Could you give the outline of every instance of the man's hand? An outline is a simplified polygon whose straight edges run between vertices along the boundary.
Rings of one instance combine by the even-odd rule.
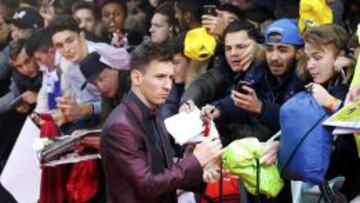
[[[207,183],[213,183],[219,180],[220,178],[220,170],[216,167],[210,167],[212,168],[205,169],[203,173],[203,181]]]
[[[311,90],[311,92],[313,96],[318,103],[323,106],[326,106],[327,101],[332,98],[332,97],[324,87],[318,84],[314,83],[312,83]]]
[[[209,105],[209,104],[205,106],[201,109],[201,111],[200,115],[203,120],[212,120],[217,118],[220,117],[220,111],[213,105]]]
[[[188,112],[186,113],[192,112],[195,108],[196,107],[193,101],[191,100],[189,100],[185,102],[180,106],[179,111],[180,112]]]
[[[279,150],[280,144],[280,142],[278,141],[273,141],[265,144],[265,149],[261,158],[261,162],[265,164],[270,166],[271,165],[275,164],[277,161],[277,154]]]
[[[65,96],[56,98],[57,104],[57,106],[61,111],[66,121],[73,121],[77,119],[78,117],[83,116],[91,115],[93,113],[92,110],[91,104],[81,104],[77,103],[75,97],[71,95],[69,96]]]
[[[243,42],[243,43],[246,47],[244,51],[242,51],[242,55],[240,56],[241,60],[240,64],[237,66],[242,67],[241,70],[247,70],[247,69],[250,65],[252,61],[253,61],[255,57],[257,52],[258,52],[259,46],[256,41],[252,39],[249,39]]]
[[[24,92],[21,96],[23,101],[27,103],[28,104],[36,104],[37,102],[37,98],[38,94],[35,92],[31,91],[28,91]]]
[[[94,148],[99,150],[100,146],[100,137],[96,136],[89,136],[87,137],[86,137],[81,140],[81,144],[87,147],[89,147]]]
[[[256,93],[254,89],[250,87],[246,86],[242,86],[243,90],[244,90],[248,93],[247,94],[243,94],[233,90],[231,94],[231,97],[235,105],[240,108],[250,113],[259,114],[261,113],[262,107],[262,101],[259,99],[258,98]]]
[[[202,15],[202,26],[206,28],[210,34],[220,36],[220,37],[223,36],[224,30],[225,30],[227,26],[224,14],[220,11],[217,11],[218,16],[206,15]]]
[[[193,153],[194,155],[198,160],[200,164],[203,168],[207,165],[213,162],[219,158],[220,158],[222,145],[219,138],[209,137],[205,137],[203,141],[199,144],[197,144],[195,148]]]
[[[36,113],[32,113],[30,116],[30,117],[35,124],[40,127],[46,122],[40,118],[40,116]]]
[[[357,100],[360,99],[360,86],[356,86],[358,87],[355,87],[349,90],[349,92],[347,94],[345,102],[346,104]]]
[[[23,103],[19,105],[16,109],[17,112],[20,113],[24,114],[29,113],[31,108],[30,109],[30,105],[26,103]]]
[[[338,56],[335,61],[334,64],[334,68],[336,72],[340,72],[344,69],[342,68],[350,67],[354,65],[354,61],[351,59],[347,57],[343,56]]]
[[[75,149],[76,153],[81,154],[86,147],[94,148],[99,150],[100,146],[100,137],[96,136],[87,136],[89,137],[85,137],[80,140],[75,147]],[[82,129],[78,130],[75,130],[72,134],[72,136],[75,136],[83,133],[88,130]]]

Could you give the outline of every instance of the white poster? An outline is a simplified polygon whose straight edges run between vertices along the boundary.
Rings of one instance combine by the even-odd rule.
[[[36,165],[36,161],[32,146],[34,138],[38,138],[40,135],[40,131],[38,127],[33,123],[29,117],[28,117],[24,124],[3,171],[0,178],[0,181],[4,188],[8,190],[19,203],[35,203],[39,200],[40,188],[41,172],[40,168]]]

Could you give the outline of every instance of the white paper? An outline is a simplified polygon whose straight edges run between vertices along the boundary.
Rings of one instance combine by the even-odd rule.
[[[86,155],[79,156],[79,155],[75,153],[70,153],[72,154],[68,154],[66,158],[61,159],[48,162],[48,163],[42,165],[45,166],[52,167],[65,164],[73,163],[77,163],[83,161],[96,159],[100,159],[101,158],[100,154],[96,154]]]
[[[203,135],[204,127],[203,122],[200,116],[200,110],[196,108],[191,112],[181,112],[171,117],[167,118],[164,122],[167,129],[171,136],[173,136],[176,142],[181,145],[188,143],[195,143],[199,142],[204,138]],[[219,137],[218,132],[213,121],[211,121],[210,133],[209,136],[214,137]]]
[[[347,128],[337,127],[333,130],[332,134],[337,135],[348,134],[352,134],[360,132],[359,129]]]
[[[40,134],[40,131],[37,126],[33,123],[29,117],[28,117],[25,122],[20,133],[12,151],[1,175],[0,181],[4,188],[8,190],[19,203],[35,203],[38,201],[40,192],[41,170],[36,164],[36,160],[33,154],[33,150],[31,144],[34,138],[38,138]]]

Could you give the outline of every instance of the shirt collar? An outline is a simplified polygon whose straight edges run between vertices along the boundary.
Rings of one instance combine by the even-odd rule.
[[[154,115],[154,113],[152,112],[157,112],[157,109],[154,109],[153,111],[149,109],[138,97],[134,92],[130,90],[129,93],[129,95],[132,99],[137,105],[138,106],[139,106],[143,114],[143,117],[147,119],[148,120],[152,119]]]

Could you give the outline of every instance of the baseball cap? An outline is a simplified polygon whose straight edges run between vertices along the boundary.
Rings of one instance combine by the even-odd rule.
[[[302,46],[304,43],[300,33],[298,29],[296,21],[288,18],[283,18],[275,21],[266,28],[265,33],[265,44],[276,42],[278,43],[296,45]],[[274,34],[281,36],[278,38],[271,38],[270,36]]]
[[[21,29],[33,29],[40,28],[44,26],[44,20],[40,14],[35,10],[29,7],[22,7],[17,10],[13,16],[11,22],[12,24]]]
[[[214,54],[216,46],[216,41],[214,37],[209,34],[208,33],[205,28],[201,27],[200,28],[196,28],[191,30],[186,34],[184,42],[184,55],[193,60],[198,61],[202,61],[206,60],[212,56]]]
[[[100,56],[97,52],[93,52],[89,54],[80,62],[80,69],[87,81],[91,81],[95,79],[105,68],[109,68],[109,66],[105,64],[100,61]]]

